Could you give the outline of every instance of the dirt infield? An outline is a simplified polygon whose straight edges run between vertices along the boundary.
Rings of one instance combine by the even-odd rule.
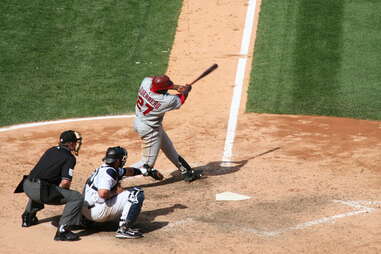
[[[29,228],[21,228],[20,216],[26,204],[26,195],[12,193],[22,175],[28,173],[45,150],[56,143],[59,133],[67,129],[77,129],[84,137],[84,142],[74,174],[73,188],[80,191],[88,174],[101,163],[101,159],[108,146],[121,145],[129,149],[129,165],[140,158],[140,141],[132,129],[132,119],[115,119],[75,122],[0,132],[1,161],[0,182],[0,238],[1,242],[0,253],[159,253],[381,253],[381,122],[338,118],[257,114],[244,114],[245,97],[242,101],[233,151],[233,163],[221,165],[235,74],[247,6],[246,1],[210,0],[185,0],[170,61],[168,73],[176,83],[185,83],[191,81],[205,68],[216,62],[220,65],[217,71],[195,85],[188,102],[178,111],[167,114],[163,124],[177,149],[195,168],[204,170],[205,178],[190,184],[181,181],[173,165],[161,154],[156,165],[164,174],[166,178],[162,183],[141,177],[124,181],[124,186],[140,185],[144,188],[146,199],[138,223],[146,237],[136,240],[119,240],[114,237],[114,225],[103,225],[97,230],[79,230],[82,241],[70,243],[52,241],[56,228],[51,224],[61,213],[62,207],[47,206],[38,216],[42,223]],[[252,197],[242,201],[216,201],[216,193],[233,192]]]

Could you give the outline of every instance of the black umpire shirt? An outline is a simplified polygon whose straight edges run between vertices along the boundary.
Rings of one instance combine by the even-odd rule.
[[[76,163],[76,159],[74,155],[64,146],[54,146],[46,151],[35,166],[30,173],[29,177],[44,180],[52,184],[59,185],[62,179],[72,180],[73,170]]]

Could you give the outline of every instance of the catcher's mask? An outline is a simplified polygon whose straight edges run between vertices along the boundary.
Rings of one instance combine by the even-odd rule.
[[[82,138],[79,132],[77,132],[72,130],[68,130],[61,133],[60,138],[59,144],[64,146],[69,142],[75,142],[75,147],[73,151],[77,156],[79,153],[80,148],[82,144]]]
[[[121,166],[119,167],[123,167],[124,166],[126,162],[128,157],[128,153],[126,149],[122,147],[118,146],[116,147],[110,147],[107,149],[105,157],[104,156],[103,161],[107,164],[111,164],[119,160],[121,161]]]
[[[152,82],[152,84],[150,90],[157,93],[162,91],[165,92],[169,89],[172,89],[174,86],[173,82],[171,81],[169,77],[165,75],[160,75],[162,76],[154,76]]]

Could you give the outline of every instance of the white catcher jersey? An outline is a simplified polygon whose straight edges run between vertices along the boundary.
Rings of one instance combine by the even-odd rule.
[[[100,197],[99,198],[98,191],[99,189],[103,189],[110,190],[117,185],[117,183],[121,180],[125,173],[125,169],[123,168],[114,169],[114,168],[107,165],[108,164],[103,164],[92,173],[88,180],[86,184],[84,193],[85,197],[85,202],[86,200],[90,206],[96,203],[103,203],[106,201]]]
[[[136,118],[143,122],[147,125],[153,128],[160,127],[165,114],[168,111],[180,108],[182,104],[179,96],[170,94],[161,94],[150,91],[153,79],[151,77],[147,77],[143,79],[138,92],[138,96],[135,109]]]

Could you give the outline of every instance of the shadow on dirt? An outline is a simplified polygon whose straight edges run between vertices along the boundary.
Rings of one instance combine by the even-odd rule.
[[[248,158],[248,159],[237,161],[219,161],[211,162],[204,166],[200,167],[196,167],[195,169],[199,169],[203,171],[203,175],[206,176],[215,176],[233,173],[239,170],[245,165],[246,165],[248,161],[275,151],[281,148],[277,147],[261,153]]]
[[[135,226],[139,228],[142,233],[148,233],[157,230],[166,226],[170,222],[164,221],[154,221],[157,216],[166,215],[172,213],[177,209],[186,209],[187,207],[181,204],[176,204],[169,207],[157,209],[149,211],[142,211],[138,218],[137,223],[136,221]],[[80,236],[86,236],[102,232],[115,232],[118,228],[118,221],[111,221],[109,222],[102,222],[104,223],[95,222],[90,224],[84,229],[77,234]]]
[[[154,221],[157,216],[166,215],[172,213],[177,209],[185,209],[189,207],[180,204],[176,204],[169,207],[163,208],[147,211],[142,211],[139,216],[137,221],[134,225],[140,229],[142,233],[148,233],[159,229],[164,227],[170,223],[166,221]],[[109,222],[90,222],[86,227],[84,226],[73,227],[72,230],[82,230],[77,234],[80,236],[85,236],[97,233],[104,232],[115,232],[118,228],[118,221],[111,221]],[[57,227],[61,216],[57,214],[57,216],[50,217],[39,220],[39,224],[49,222],[54,226]]]
[[[262,156],[280,149],[280,146],[275,148],[271,149],[262,153],[255,155],[247,159],[238,161],[214,161],[202,166],[192,167],[197,172],[202,172],[201,180],[210,176],[217,176],[226,174],[230,174],[238,171],[251,160],[256,158]],[[183,180],[178,170],[171,172],[171,177],[165,179],[161,181],[147,184],[144,184],[137,186],[142,188],[155,187],[170,184],[181,181]]]
[[[55,216],[42,219],[39,219],[38,224],[46,223],[47,222],[51,222],[52,225],[56,227],[57,227],[59,221],[61,217],[62,216],[59,215]]]

